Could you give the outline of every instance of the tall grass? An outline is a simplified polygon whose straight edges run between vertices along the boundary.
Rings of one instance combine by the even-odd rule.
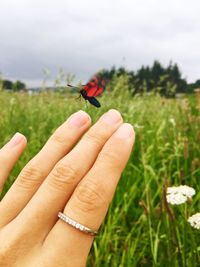
[[[149,95],[130,97],[126,90],[121,94],[117,88],[111,93],[107,92],[100,99],[103,108],[97,109],[91,106],[86,106],[84,101],[77,102],[74,95],[50,93],[43,93],[36,95],[28,95],[24,93],[0,93],[0,145],[2,145],[17,131],[21,132],[27,136],[28,142],[28,147],[13,171],[4,189],[3,196],[21,169],[39,150],[53,131],[72,113],[81,108],[90,114],[94,123],[101,114],[111,108],[116,108],[122,113],[124,120],[133,124],[136,132],[136,140],[134,151],[122,176],[114,198],[100,233],[96,238],[88,260],[88,266],[100,267],[145,266],[168,266],[172,267],[181,266],[200,266],[200,232],[191,228],[187,221],[188,216],[200,210],[200,100],[198,96],[192,96],[181,99],[164,99],[157,95]],[[179,185],[186,184],[195,188],[197,193],[192,202],[175,207],[167,205],[165,198],[165,190],[168,185]]]

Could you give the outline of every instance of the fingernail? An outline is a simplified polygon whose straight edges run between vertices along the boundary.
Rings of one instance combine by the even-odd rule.
[[[110,124],[114,124],[120,121],[121,120],[122,120],[121,114],[116,110],[112,109],[110,110],[106,113],[103,115],[102,120],[107,123]]]
[[[72,116],[69,121],[69,124],[70,126],[78,128],[82,126],[87,122],[88,122],[89,118],[89,115],[83,111],[81,110],[79,111],[72,115]]]
[[[6,147],[8,148],[12,148],[19,144],[24,138],[25,137],[21,134],[17,132],[11,139],[7,144]]]
[[[133,136],[134,132],[132,125],[128,124],[129,123],[124,123],[114,134],[114,136],[122,139],[131,138],[129,137]]]

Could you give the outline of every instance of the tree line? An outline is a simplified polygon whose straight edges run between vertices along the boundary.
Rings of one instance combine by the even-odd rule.
[[[111,90],[116,81],[120,78],[124,77],[126,82],[126,87],[134,94],[146,92],[156,91],[162,95],[169,97],[173,97],[178,93],[192,93],[196,88],[200,88],[200,79],[193,83],[188,83],[186,79],[182,77],[181,71],[176,63],[169,62],[168,66],[165,67],[157,60],[153,62],[152,66],[143,66],[136,71],[128,70],[123,67],[116,68],[115,66],[110,69],[104,69],[96,73],[106,80],[107,84],[111,84],[110,85]],[[3,89],[17,91],[26,90],[26,84],[18,80],[14,82],[8,80],[4,80],[0,79],[0,89]],[[58,87],[53,89],[58,90]]]
[[[18,80],[14,82],[13,82],[9,80],[0,80],[0,89],[10,90],[14,91],[18,91],[25,90],[26,88],[26,87],[25,83],[22,82]]]
[[[151,66],[143,66],[135,72],[134,71],[130,71],[122,67],[119,68],[113,67],[109,70],[105,68],[96,74],[99,75],[108,82],[112,81],[113,79],[122,76],[126,76],[127,80],[128,78],[129,89],[133,94],[145,92],[156,91],[165,96],[171,97],[178,93],[191,93],[195,89],[200,87],[200,80],[198,80],[194,83],[187,83],[187,79],[183,78],[180,70],[177,64],[170,62],[166,68],[160,62],[156,60]]]

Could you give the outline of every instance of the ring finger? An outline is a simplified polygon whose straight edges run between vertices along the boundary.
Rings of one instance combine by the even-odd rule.
[[[131,125],[127,124],[123,124],[113,135],[104,146],[91,170],[88,173],[81,181],[76,188],[73,194],[67,204],[64,210],[65,214],[77,222],[90,228],[97,230],[100,226],[104,218],[122,172],[130,155],[134,141],[134,133]],[[48,255],[49,261],[49,266],[54,266],[50,264],[55,262],[58,254],[59,256],[59,262],[60,266],[68,266],[69,262],[66,262],[67,254],[74,255],[74,263],[70,261],[71,266],[81,266],[81,262],[87,258],[93,239],[90,235],[86,234],[67,224],[60,220],[59,219],[47,237],[44,243],[44,252]],[[53,242],[57,242],[55,246],[51,246]]]

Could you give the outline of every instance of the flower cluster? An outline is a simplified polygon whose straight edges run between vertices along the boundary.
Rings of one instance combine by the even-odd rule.
[[[200,213],[197,213],[188,218],[188,221],[192,227],[197,228],[195,229],[200,229]]]
[[[173,205],[179,205],[184,203],[189,199],[191,199],[194,194],[195,196],[195,190],[193,188],[186,185],[180,185],[182,186],[172,187],[168,187],[167,190],[167,194],[166,196],[167,202]]]
[[[186,185],[180,185],[182,186],[173,187],[169,187],[167,188],[167,192],[166,199],[169,204],[175,205],[179,205],[184,203],[189,199],[190,199],[195,195],[195,191],[193,188]],[[191,226],[197,229],[200,229],[200,213],[197,213],[188,218],[188,222],[189,222]]]

